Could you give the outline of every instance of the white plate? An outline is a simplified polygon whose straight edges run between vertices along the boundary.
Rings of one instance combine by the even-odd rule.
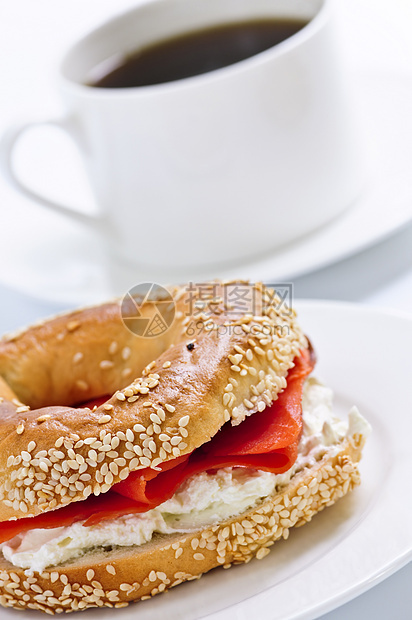
[[[401,6],[385,15],[375,0],[339,0],[342,52],[348,68],[366,156],[367,176],[364,194],[351,209],[330,224],[295,243],[253,262],[220,272],[194,272],[189,265],[185,273],[167,273],[167,267],[159,274],[137,269],[129,271],[122,269],[113,286],[104,268],[105,258],[99,240],[89,232],[75,224],[28,201],[6,187],[0,178],[0,203],[9,207],[0,210],[0,226],[8,234],[2,236],[0,251],[0,282],[32,296],[66,305],[83,304],[102,300],[113,294],[122,294],[129,286],[151,278],[158,282],[197,280],[213,277],[246,277],[278,282],[298,276],[351,255],[379,241],[398,230],[412,219],[412,125],[409,118],[412,105],[412,75],[408,59],[406,29],[402,29]],[[52,181],[68,203],[81,201],[74,160],[66,150],[62,162],[53,162],[53,148],[49,152],[40,137],[32,143],[34,151],[27,153],[28,168],[39,191],[46,191]],[[46,177],[41,181],[41,171],[46,168]],[[54,15],[56,31],[60,27]],[[49,41],[45,31],[44,46]],[[104,20],[106,8],[99,17]],[[67,27],[72,28],[75,39],[74,23]],[[54,164],[52,175],[48,169]],[[16,40],[20,52],[21,42]]]
[[[374,427],[360,464],[362,479],[361,486],[300,529],[292,530],[288,541],[278,541],[265,559],[225,571],[219,568],[205,575],[201,580],[184,584],[162,596],[116,611],[117,620],[133,620],[138,613],[139,620],[163,620],[167,618],[193,620],[206,617],[210,620],[243,620],[251,618],[262,620],[311,620],[347,601],[376,584],[407,563],[412,554],[412,532],[411,528],[412,498],[410,491],[412,416],[412,385],[410,379],[410,352],[412,348],[412,318],[348,304],[304,301],[297,304],[301,323],[315,344],[319,358],[316,374],[324,379],[335,391],[336,409],[344,415],[355,402]],[[112,610],[89,610],[84,617],[93,620],[113,617]],[[32,612],[19,612],[19,618],[36,619],[45,616]],[[1,610],[1,620],[15,620],[15,612]]]

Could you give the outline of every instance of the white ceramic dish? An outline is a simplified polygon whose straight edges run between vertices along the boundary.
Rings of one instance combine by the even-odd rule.
[[[182,620],[242,620],[255,617],[264,620],[311,620],[347,601],[376,584],[407,563],[412,556],[412,532],[411,528],[412,496],[406,490],[410,488],[411,455],[410,450],[412,396],[409,353],[412,347],[412,318],[348,304],[325,302],[298,302],[297,306],[301,323],[315,345],[320,359],[315,373],[335,390],[336,409],[344,415],[355,402],[373,426],[373,432],[368,441],[361,464],[362,485],[351,494],[315,517],[311,523],[292,532],[288,540],[276,543],[270,555],[264,559],[224,571],[220,569],[210,572],[200,580],[182,585],[167,594],[128,608],[116,610],[117,620],[132,620],[137,612],[140,620],[162,620],[166,617]],[[113,618],[113,610],[89,610],[84,617],[89,620]],[[40,613],[19,612],[18,618],[31,620],[45,617]],[[14,620],[16,612],[1,609],[1,620]]]
[[[200,280],[210,277],[239,277],[277,282],[292,278],[337,261],[372,245],[398,230],[412,219],[412,127],[409,118],[412,107],[412,78],[390,74],[363,72],[353,75],[354,93],[366,146],[367,180],[364,193],[354,206],[328,225],[292,244],[259,259],[221,272],[217,270],[201,271],[188,267],[185,272],[167,272],[167,266],[161,273],[122,269],[117,276],[115,285],[110,284],[105,269],[105,256],[96,236],[78,224],[69,222],[63,217],[38,208],[24,199],[19,199],[12,210],[1,213],[2,228],[14,231],[18,223],[18,232],[3,237],[0,252],[0,282],[29,295],[53,302],[71,305],[101,301],[115,294],[121,294],[137,282],[152,279],[158,282]],[[392,123],[385,122],[389,116]]]

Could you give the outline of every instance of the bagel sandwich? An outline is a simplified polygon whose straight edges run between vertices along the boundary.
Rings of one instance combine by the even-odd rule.
[[[351,490],[360,480],[357,464],[370,426],[354,407],[345,422],[333,416],[331,390],[312,377],[316,354],[289,308],[286,312],[275,292],[258,283],[250,286],[255,299],[254,312],[244,312],[227,302],[226,287],[234,283],[216,283],[211,306],[202,294],[188,307],[186,286],[170,288],[176,309],[172,326],[154,338],[139,338],[123,324],[120,300],[76,311],[47,320],[0,340],[0,604],[9,607],[59,613],[95,607],[122,607],[131,602],[150,597],[219,566],[227,567],[265,557],[276,539],[288,537],[290,528],[302,525]],[[149,304],[140,308],[142,315],[149,314]]]

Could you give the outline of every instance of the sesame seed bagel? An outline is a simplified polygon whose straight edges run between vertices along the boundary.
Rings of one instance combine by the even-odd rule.
[[[185,581],[196,579],[209,570],[220,565],[227,568],[231,565],[249,562],[253,557],[264,558],[276,540],[288,537],[290,528],[303,525],[324,508],[331,505],[360,482],[357,464],[360,458],[365,437],[359,434],[345,439],[334,449],[328,448],[310,468],[305,468],[293,476],[288,485],[239,516],[189,534],[159,535],[140,547],[116,548],[110,551],[93,551],[78,559],[30,576],[4,559],[0,559],[0,604],[17,609],[35,609],[52,614],[80,610],[92,607],[124,607],[130,602],[148,598]]]
[[[139,338],[126,328],[121,318],[121,303],[117,301],[59,316],[0,341],[0,521],[37,515],[107,491],[135,470],[150,467],[191,452],[214,436],[224,423],[238,424],[247,416],[267,407],[286,386],[286,375],[299,351],[309,346],[290,309],[286,313],[274,293],[260,284],[249,285],[253,293],[255,314],[245,314],[224,301],[226,284],[220,283],[213,294],[213,313],[197,310],[205,301],[204,296],[192,296],[189,313],[185,287],[174,287],[171,291],[175,304],[175,318],[170,328],[155,338]],[[105,403],[92,409],[87,407],[75,408],[73,404],[112,393]],[[143,316],[151,314],[148,304],[139,308]]]

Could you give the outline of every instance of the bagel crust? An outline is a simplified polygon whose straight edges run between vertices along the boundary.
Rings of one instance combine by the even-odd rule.
[[[190,533],[155,537],[150,543],[137,547],[91,552],[79,559],[30,576],[4,559],[0,559],[0,604],[17,609],[35,609],[52,614],[80,610],[92,607],[123,607],[134,601],[148,598],[186,581],[199,578],[203,573],[218,566],[227,568],[233,564],[247,563],[253,558],[262,559],[268,554],[273,543],[280,538],[288,538],[290,528],[300,526],[310,521],[315,514],[334,503],[360,482],[357,464],[365,438],[360,434],[344,439],[335,449],[328,449],[316,464],[296,474],[287,486],[239,516],[210,527]]]
[[[286,375],[299,351],[309,346],[290,309],[285,310],[273,292],[260,284],[249,285],[255,297],[256,315],[236,311],[224,301],[224,283],[219,283],[218,297],[213,299],[213,312],[189,313],[185,286],[170,289],[176,304],[175,323],[162,335],[155,338],[140,338],[131,333],[122,322],[120,301],[65,314],[42,323],[0,341],[0,401],[0,521],[37,515],[107,491],[133,471],[150,467],[191,452],[214,436],[224,423],[238,424],[247,416],[268,406],[286,386]],[[105,403],[94,409],[69,406],[105,394],[113,394]],[[188,328],[195,322],[198,332],[195,337],[188,337]],[[191,308],[196,308],[196,300],[192,298]]]

